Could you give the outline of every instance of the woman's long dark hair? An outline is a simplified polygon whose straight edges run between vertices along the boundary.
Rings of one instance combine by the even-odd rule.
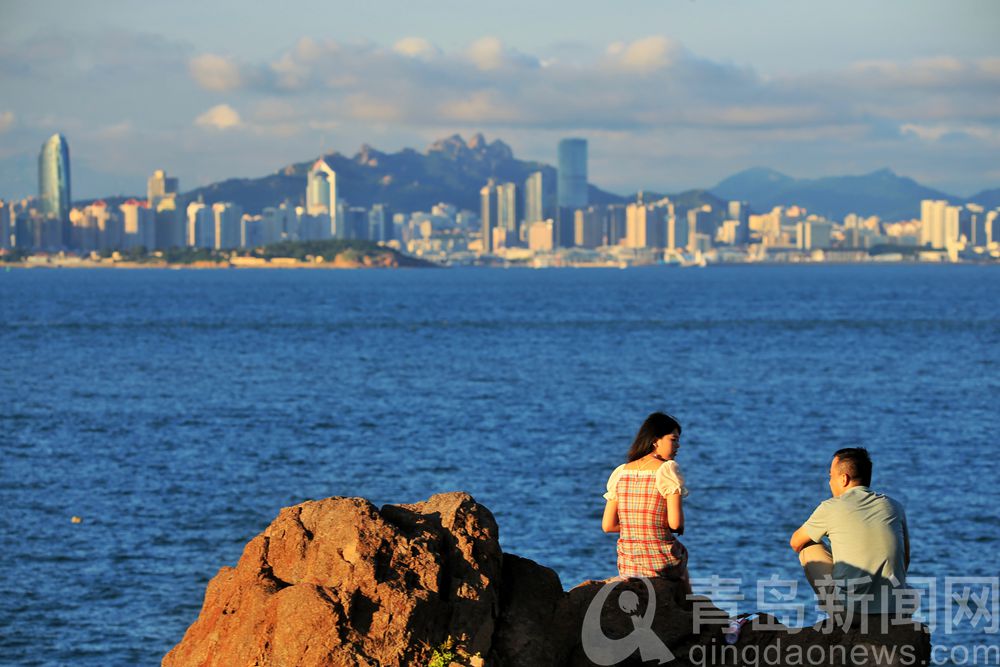
[[[627,462],[634,461],[645,456],[654,450],[656,441],[666,435],[675,434],[679,436],[683,430],[676,419],[662,412],[654,412],[648,416],[641,426],[627,454]]]

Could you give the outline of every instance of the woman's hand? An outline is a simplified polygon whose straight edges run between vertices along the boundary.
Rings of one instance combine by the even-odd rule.
[[[604,512],[602,520],[602,530],[607,533],[620,532],[621,528],[617,513],[618,505],[617,500],[608,500]]]
[[[667,516],[667,522],[668,526],[674,534],[682,535],[684,531],[684,520],[682,496],[679,492],[666,495],[668,513]]]

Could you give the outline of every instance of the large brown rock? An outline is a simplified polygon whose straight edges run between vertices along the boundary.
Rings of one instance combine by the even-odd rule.
[[[201,613],[180,642],[163,660],[163,666],[407,665],[428,663],[434,649],[451,636],[472,653],[489,651],[499,604],[499,578],[502,565],[496,522],[490,512],[465,493],[447,493],[410,505],[387,505],[380,510],[364,499],[335,497],[285,508],[267,529],[249,542],[235,568],[223,567],[208,585]]]
[[[529,560],[506,552],[503,557],[500,598],[501,611],[489,656],[494,667],[545,667],[561,664],[564,649],[562,636],[554,630],[554,620],[558,615],[558,608],[565,595],[558,576],[554,571]]]
[[[490,667],[529,667],[656,664],[669,659],[670,666],[707,665],[922,665],[930,660],[930,638],[923,626],[890,626],[884,631],[793,629],[762,616],[770,627],[745,626],[735,646],[725,645],[722,630],[731,619],[704,597],[685,598],[683,583],[666,579],[586,581],[565,593],[554,570],[500,550],[497,526],[490,512],[466,493],[446,493],[416,504],[376,507],[363,498],[330,498],[285,508],[266,530],[248,543],[236,567],[223,567],[208,585],[201,614],[163,661],[163,666],[276,667],[444,665],[486,665]],[[630,648],[645,617],[650,622],[643,648]],[[625,645],[614,664],[605,659]]]
[[[610,640],[619,640],[631,636],[636,628],[635,616],[643,616],[650,601],[649,589],[643,580],[631,579],[623,581],[608,580],[583,582],[568,592],[559,605],[554,622],[563,650],[561,664],[574,667],[608,663],[591,661],[584,646],[585,635],[589,635],[592,641],[603,636]],[[725,613],[718,609],[706,598],[698,598],[694,601],[686,600],[684,585],[678,581],[661,578],[648,579],[653,591],[653,606],[651,628],[656,637],[667,650],[661,657],[669,660],[671,665],[682,664],[692,646],[710,644],[721,639],[719,628],[728,618]],[[628,665],[657,664],[638,650],[613,664]],[[632,595],[636,605],[633,611],[626,612],[622,606],[628,601],[622,596]],[[715,620],[715,624],[706,623],[695,633],[696,604],[699,619]],[[587,614],[592,608],[599,609],[598,624],[592,619],[588,624]],[[608,589],[599,608],[595,599],[607,585]]]

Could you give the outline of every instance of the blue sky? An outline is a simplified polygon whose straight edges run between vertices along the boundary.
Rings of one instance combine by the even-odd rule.
[[[162,167],[179,176],[184,190],[227,177],[261,175],[332,149],[351,154],[365,141],[383,150],[417,147],[457,131],[466,137],[478,131],[510,143],[519,157],[554,163],[556,141],[567,134],[590,139],[591,181],[608,189],[673,191],[711,185],[741,169],[762,164],[800,177],[869,172],[886,166],[926,184],[963,195],[1000,184],[1000,44],[1000,4],[992,0],[841,2],[701,0],[606,2],[302,2],[265,9],[233,2],[4,2],[0,13],[0,198],[33,193],[37,151],[49,133],[63,131],[71,144],[75,197],[142,192],[149,172]]]

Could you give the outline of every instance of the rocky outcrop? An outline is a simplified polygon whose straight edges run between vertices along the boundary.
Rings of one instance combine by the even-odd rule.
[[[663,579],[620,582],[588,581],[565,593],[554,570],[500,550],[497,526],[490,511],[465,493],[447,493],[419,503],[376,507],[362,498],[335,497],[284,508],[270,526],[248,543],[236,567],[223,567],[209,583],[201,612],[179,643],[162,659],[165,667],[196,666],[243,667],[315,666],[490,665],[494,667],[545,667],[554,665],[639,664],[668,655],[672,665],[744,664],[749,651],[780,653],[778,664],[795,664],[794,647],[847,647],[847,662],[825,662],[821,664],[876,664],[851,658],[850,646],[892,647],[905,659],[904,647],[911,647],[913,661],[878,664],[921,664],[930,654],[929,637],[919,629],[897,626],[887,633],[823,633],[810,627],[797,632],[779,625],[769,630],[746,628],[736,646],[724,651],[720,628],[729,619],[706,599],[686,600],[680,583]],[[651,620],[648,631],[637,632],[646,613]],[[695,627],[694,617],[716,621]],[[607,656],[618,653],[617,663],[607,662]]]
[[[179,644],[162,660],[165,666],[198,665],[228,667],[239,665],[398,665],[427,664],[436,648],[450,637],[458,638],[470,653],[488,653],[499,611],[499,582],[502,564],[497,526],[490,512],[465,493],[436,495],[427,501],[410,505],[387,505],[380,510],[362,498],[330,498],[283,509],[273,524],[249,542],[235,568],[224,567],[209,583],[201,613]]]

